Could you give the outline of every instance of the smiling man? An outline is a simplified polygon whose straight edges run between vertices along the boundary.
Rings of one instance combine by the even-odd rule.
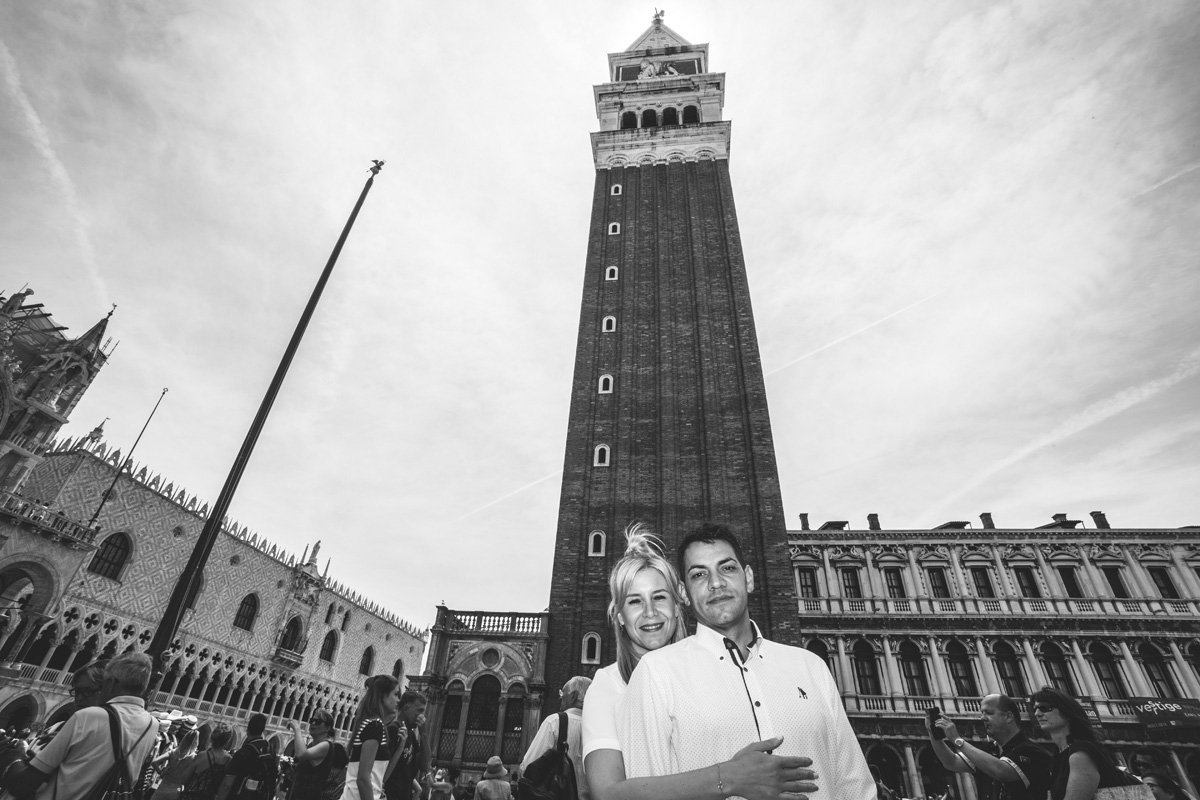
[[[617,718],[629,778],[676,773],[723,763],[749,744],[782,737],[773,754],[809,758],[821,796],[838,800],[876,800],[876,787],[841,703],[839,692],[825,663],[811,652],[765,640],[749,616],[748,597],[754,590],[754,571],[745,565],[738,539],[728,527],[709,523],[686,536],[679,547],[679,568],[691,609],[698,622],[696,635],[645,655],[634,672]],[[721,797],[733,796],[720,776],[714,793]],[[812,791],[811,783],[796,783],[792,791]]]

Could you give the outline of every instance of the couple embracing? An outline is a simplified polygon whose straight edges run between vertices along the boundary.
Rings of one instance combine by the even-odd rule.
[[[825,663],[811,652],[765,640],[749,616],[748,597],[754,590],[754,572],[745,562],[738,539],[727,527],[710,523],[685,536],[678,549],[678,571],[665,559],[654,537],[638,524],[627,529],[627,551],[611,572],[609,616],[617,640],[617,662],[597,672],[585,699],[583,715],[584,772],[594,800],[708,800],[806,797],[811,791],[831,800],[876,800],[876,788],[841,703],[838,689]],[[683,609],[687,605],[698,622],[696,635],[688,637]]]

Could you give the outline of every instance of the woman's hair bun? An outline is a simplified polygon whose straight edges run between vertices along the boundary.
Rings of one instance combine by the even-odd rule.
[[[662,557],[662,547],[661,540],[651,532],[650,528],[643,522],[634,522],[625,528],[626,546],[625,557],[638,556],[646,557],[657,556]]]

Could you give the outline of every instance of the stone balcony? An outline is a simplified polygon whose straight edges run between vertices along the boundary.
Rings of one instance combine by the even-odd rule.
[[[67,517],[60,511],[53,511],[47,507],[36,503],[31,499],[6,491],[0,491],[0,518],[19,526],[32,528],[37,533],[55,541],[61,541],[77,547],[89,546],[93,544],[97,531]]]

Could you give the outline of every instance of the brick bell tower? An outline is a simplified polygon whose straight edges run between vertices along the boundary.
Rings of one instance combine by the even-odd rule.
[[[708,44],[692,45],[662,23],[661,15],[626,51],[608,56],[610,82],[593,87],[600,131],[590,135],[596,172],[552,579],[546,686],[549,698],[570,677],[613,662],[616,648],[606,618],[609,571],[624,552],[623,528],[633,521],[647,522],[664,541],[671,561],[681,537],[705,520],[728,524],[739,536],[757,582],[750,611],[767,636],[786,643],[798,638],[798,617],[764,383],[729,172],[730,122],[722,120],[725,74],[709,72]]]

